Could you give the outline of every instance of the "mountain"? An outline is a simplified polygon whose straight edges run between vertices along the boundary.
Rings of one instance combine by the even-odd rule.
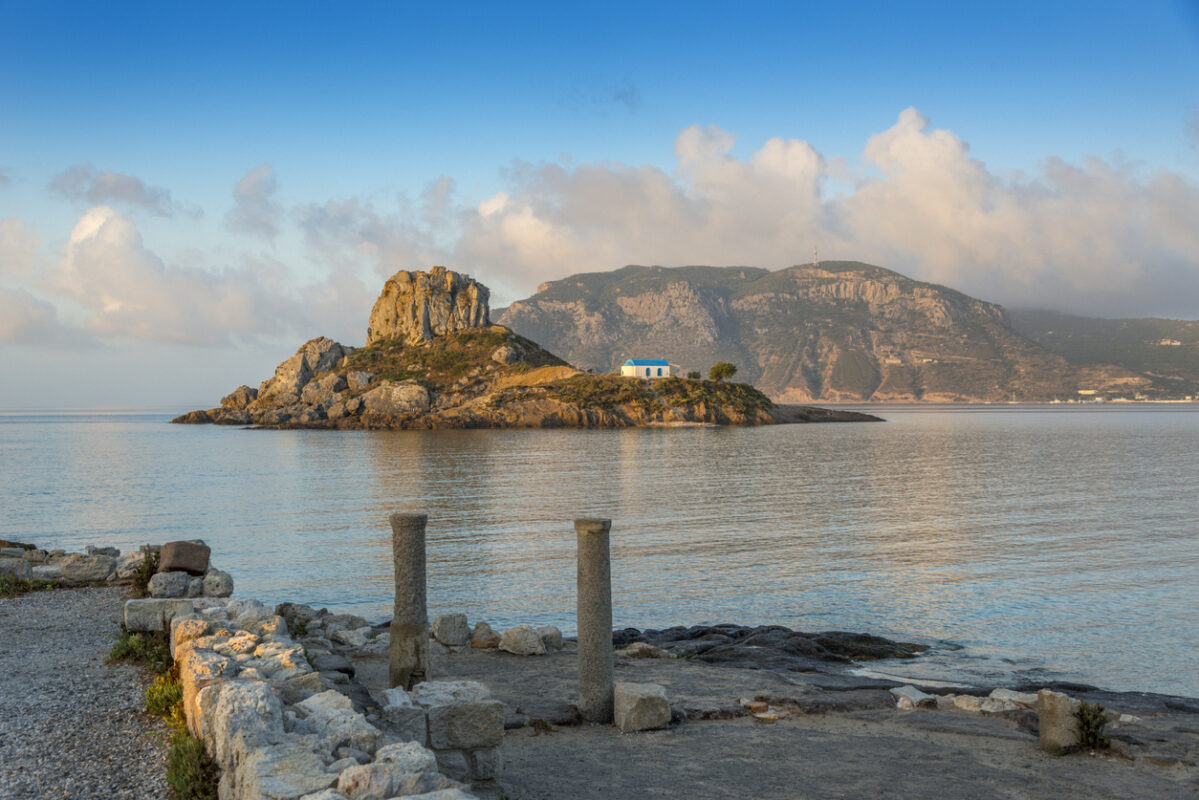
[[[1111,319],[1080,317],[1053,311],[1011,310],[1010,315],[1012,327],[1022,335],[1073,363],[1084,365],[1114,364],[1151,377],[1157,383],[1174,388],[1177,394],[1191,395],[1199,394],[1199,322],[1154,318]]]
[[[512,304],[497,315],[499,323],[554,350],[575,365],[608,373],[629,357],[666,358],[689,370],[704,370],[719,359],[734,362],[742,376],[778,402],[945,401],[1039,401],[1076,398],[1080,390],[1109,396],[1163,395],[1172,388],[1127,368],[1108,364],[1077,365],[1016,332],[1005,309],[940,285],[916,281],[884,268],[858,262],[840,261],[792,266],[775,272],[753,267],[688,267],[628,266],[612,272],[580,274],[542,285],[534,296]]]

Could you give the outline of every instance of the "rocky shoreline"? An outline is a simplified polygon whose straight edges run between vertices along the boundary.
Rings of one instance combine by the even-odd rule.
[[[720,625],[614,630],[617,705],[616,726],[584,724],[578,715],[577,643],[551,626],[516,625],[501,632],[461,614],[441,614],[429,626],[430,680],[409,693],[388,686],[389,624],[288,602],[271,609],[252,599],[162,596],[123,602],[126,630],[165,630],[180,675],[188,724],[222,767],[222,799],[385,800],[435,791],[438,798],[628,797],[675,794],[683,787],[691,797],[724,797],[735,791],[759,797],[794,797],[797,780],[815,796],[885,796],[935,793],[951,797],[1127,797],[1181,797],[1199,793],[1199,699],[1140,693],[1116,693],[1076,684],[1001,687],[918,686],[860,674],[859,664],[920,658],[925,646],[849,632],[804,633],[781,626]],[[1046,752],[1046,736],[1068,745],[1078,701],[1104,704],[1110,713],[1111,748],[1101,757],[1056,757]],[[51,613],[85,593],[104,591],[110,619],[119,603],[116,588],[44,592],[0,601],[0,616]],[[167,543],[163,575],[210,568],[195,543]],[[35,670],[34,656],[17,647],[0,695],[21,698]],[[71,627],[54,625],[39,644],[41,651],[73,653]],[[108,766],[122,774],[88,778],[97,785],[128,786],[127,765]],[[0,736],[0,752],[15,757],[15,738]],[[4,629],[26,631],[40,621],[22,618]],[[79,796],[101,795],[66,775]],[[87,704],[93,687],[80,684],[75,702]],[[172,594],[182,580],[156,580]]]

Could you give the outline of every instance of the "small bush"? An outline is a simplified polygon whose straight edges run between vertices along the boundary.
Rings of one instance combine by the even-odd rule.
[[[146,710],[169,721],[175,712],[176,707],[182,707],[182,685],[177,680],[173,680],[169,674],[162,674],[157,676],[153,682],[145,688],[145,696]]]
[[[693,370],[688,372],[686,377],[690,380],[697,380],[701,379],[701,372],[697,370]]]
[[[730,362],[722,361],[714,364],[709,371],[709,380],[715,381],[719,382],[732,377],[736,374],[738,368]]]
[[[204,750],[202,742],[183,727],[175,730],[172,734],[167,757],[167,782],[181,800],[213,800],[217,799],[218,770],[216,764]]]
[[[138,566],[133,576],[131,590],[131,596],[136,599],[149,597],[149,581],[158,570],[159,562],[159,553],[148,549],[143,556],[143,560]]]
[[[1110,718],[1103,706],[1096,703],[1082,702],[1075,715],[1078,721],[1079,749],[1098,750],[1107,749],[1110,745],[1110,734],[1105,730]]]
[[[165,632],[149,633],[130,633],[125,631],[116,641],[110,651],[110,661],[122,661],[144,667],[158,675],[165,674],[173,664],[169,649],[169,640]]]
[[[57,582],[37,579],[20,579],[9,576],[0,577],[0,597],[18,596],[28,593],[53,589],[58,586]]]

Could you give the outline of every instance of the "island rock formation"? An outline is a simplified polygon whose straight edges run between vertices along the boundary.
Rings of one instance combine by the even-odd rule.
[[[746,384],[671,378],[655,381],[583,373],[529,339],[488,322],[488,289],[467,276],[434,266],[429,272],[399,272],[388,281],[371,314],[366,347],[354,349],[324,337],[309,340],[256,389],[242,385],[223,398],[220,408],[190,412],[174,421],[269,427],[375,429],[441,428],[614,427],[702,424],[744,424],[871,419],[865,415],[819,409],[777,407],[759,391]]]
[[[466,275],[451,271],[442,266],[434,266],[427,272],[401,270],[386,281],[382,292],[374,305],[369,319],[366,345],[385,340],[398,340],[413,344],[471,328],[487,328],[489,290]]]

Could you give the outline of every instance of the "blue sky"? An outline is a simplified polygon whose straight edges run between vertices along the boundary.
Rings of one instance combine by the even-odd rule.
[[[358,4],[0,3],[0,361],[41,375],[49,393],[83,373],[91,387],[70,404],[206,404],[240,381],[256,382],[303,340],[322,333],[359,345],[370,303],[387,274],[444,262],[486,282],[499,305],[527,295],[543,280],[631,263],[747,263],[774,269],[808,260],[813,245],[829,258],[861,259],[1013,306],[1052,304],[1081,314],[1199,316],[1199,2],[1124,3],[614,4]],[[4,385],[0,406],[32,403],[25,389]]]

